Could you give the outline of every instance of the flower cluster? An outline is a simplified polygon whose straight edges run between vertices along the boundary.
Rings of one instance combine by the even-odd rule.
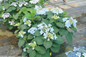
[[[65,26],[68,28],[72,26],[73,25],[76,29],[76,26],[77,20],[72,18],[73,17],[69,18],[63,18],[63,22],[65,22]]]
[[[14,25],[16,23],[13,21],[9,21],[10,26],[11,25]]]
[[[39,15],[46,15],[46,12],[51,11],[53,13],[59,15],[57,14],[62,14],[63,12],[63,10],[57,7],[55,8],[50,9],[48,8],[42,8],[41,6],[37,6],[36,4],[35,8],[38,16]]]
[[[50,27],[53,25],[49,24],[47,26],[44,22],[40,24],[36,27],[33,27],[28,30],[28,34],[29,33],[34,35],[35,31],[39,30],[41,35],[43,35],[45,39],[47,39],[49,42],[51,38],[53,40],[57,39],[57,37],[55,33],[52,31],[54,31],[53,27]]]
[[[31,4],[35,4],[39,2],[41,0],[33,0],[29,1]]]
[[[22,39],[23,38],[25,33],[27,32],[21,31],[20,30],[19,35]]]
[[[36,42],[34,41],[33,43],[29,43],[29,44],[32,48],[34,50],[36,46]]]
[[[27,20],[26,16],[23,21],[24,23],[25,24],[29,26],[30,28],[31,24],[31,21],[29,20]]]
[[[20,8],[21,7],[24,5],[25,6],[29,3],[24,1],[22,2],[18,2],[20,3],[14,2],[12,2],[10,6],[15,6],[16,8],[18,4]]]
[[[4,19],[8,18],[10,15],[10,13],[5,13],[2,15],[3,19]]]
[[[45,39],[48,39],[49,42],[51,38],[53,40],[57,39],[57,37],[55,33],[53,32],[54,30],[51,24],[46,25],[44,22],[38,25],[38,29],[40,30],[40,34],[44,36]]]
[[[74,55],[72,57],[74,56],[77,57],[82,57],[82,56],[86,57],[86,52],[85,47],[77,47],[79,48],[75,47],[74,47],[73,51],[69,51],[65,53],[68,57],[70,56],[71,57],[71,55]]]

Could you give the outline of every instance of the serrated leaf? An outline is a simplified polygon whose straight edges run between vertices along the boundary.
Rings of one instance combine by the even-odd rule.
[[[26,52],[22,52],[22,56],[26,56],[28,54]]]
[[[36,57],[42,57],[42,55],[38,53],[36,53]]]
[[[43,40],[41,36],[37,37],[36,36],[35,41],[36,41],[38,45],[42,45],[43,44]]]
[[[70,28],[75,32],[77,32],[77,29],[73,27]]]
[[[34,36],[40,36],[40,34],[41,36],[40,31],[37,30],[34,34]]]
[[[68,32],[68,31],[64,29],[60,29],[59,31],[60,35],[65,35],[66,36]]]
[[[15,7],[9,7],[6,11],[6,12],[10,12],[16,9]]]
[[[59,52],[60,48],[60,45],[56,46],[58,47],[51,47],[51,51],[55,53]]]
[[[30,52],[29,55],[31,57],[35,57],[36,55],[36,50],[35,52],[34,50]]]
[[[46,50],[46,53],[41,56],[43,57],[50,57],[50,53],[49,50]]]
[[[50,11],[45,13],[47,14],[47,18],[51,19],[51,18],[53,15],[54,14]]]
[[[43,22],[47,24],[49,24],[49,20],[45,19],[41,22]]]
[[[32,49],[30,48],[27,50],[27,54],[28,53],[32,52]]]
[[[33,37],[30,33],[28,36],[28,40],[33,39]]]
[[[62,23],[60,22],[59,22],[56,23],[57,26],[62,28],[66,26]]]
[[[18,28],[22,30],[27,29],[28,26],[24,25],[20,25],[22,26],[18,26],[20,27]]]
[[[63,44],[64,42],[63,38],[60,36],[56,36],[58,37],[54,42],[58,44]]]
[[[73,33],[69,32],[68,33],[66,37],[66,39],[71,46],[72,44],[72,42],[73,38],[72,40]]]
[[[36,46],[35,50],[39,53],[42,54],[46,53],[46,51],[44,47],[40,46]]]
[[[50,41],[46,41],[45,39],[44,44],[44,46],[46,49],[51,48],[52,44],[52,42]]]
[[[24,45],[25,41],[23,39],[19,39],[18,46],[21,47]]]
[[[57,27],[53,26],[54,32],[55,33],[57,33],[59,30]]]

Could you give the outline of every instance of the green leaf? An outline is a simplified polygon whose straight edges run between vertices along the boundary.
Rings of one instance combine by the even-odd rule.
[[[60,48],[60,45],[56,46],[58,47],[51,47],[51,51],[55,53],[59,52]]]
[[[46,49],[51,48],[52,44],[52,42],[50,41],[46,41],[45,39],[44,44],[44,45]]]
[[[36,46],[35,50],[39,53],[41,54],[45,54],[46,52],[45,48],[41,46]]]
[[[46,12],[47,16],[47,18],[51,19],[51,18],[53,15],[53,13],[49,11],[50,12]]]
[[[33,37],[30,33],[28,36],[28,40],[33,39]]]
[[[57,26],[62,28],[66,26],[62,23],[60,22],[59,22],[56,23]]]
[[[22,56],[26,56],[28,54],[26,52],[22,52]]]
[[[72,44],[72,39],[73,33],[69,32],[68,33],[66,37],[66,39],[71,46]]]
[[[65,35],[65,37],[68,33],[68,31],[64,29],[60,29],[59,31],[60,35]]]
[[[77,29],[73,27],[70,28],[75,32],[77,32]]]
[[[10,12],[16,9],[15,7],[9,7],[6,11],[6,12]]]
[[[40,31],[37,30],[34,34],[34,36],[40,36],[40,34],[41,36]]]
[[[55,40],[53,41],[58,44],[63,44],[64,42],[63,38],[60,36],[56,36],[59,37]]]
[[[43,41],[42,36],[38,36],[40,37],[36,37],[35,40],[36,41],[38,45],[42,45],[43,43]]]
[[[48,22],[53,23],[54,21],[54,19],[50,19],[50,21]]]
[[[36,50],[35,52],[34,50],[30,52],[29,55],[31,57],[35,57],[36,55]]]
[[[46,53],[41,56],[43,57],[50,57],[50,53],[49,50],[46,50]]]
[[[27,54],[28,53],[32,52],[32,48],[30,48],[27,50]]]
[[[54,32],[55,33],[59,32],[59,29],[57,27],[53,26]]]
[[[47,24],[49,24],[49,20],[45,19],[41,22],[43,22]]]
[[[27,29],[28,26],[26,25],[20,25],[19,28],[20,29],[25,30],[23,29]]]
[[[36,57],[42,57],[42,55],[38,53],[36,53]]]
[[[16,33],[14,34],[18,33],[19,30],[16,30],[14,33]]]
[[[13,26],[9,26],[9,30],[12,30],[13,28]]]
[[[34,16],[36,14],[36,10],[35,9],[31,9],[30,11],[32,16]]]
[[[21,47],[24,45],[25,41],[23,39],[19,39],[18,46]]]

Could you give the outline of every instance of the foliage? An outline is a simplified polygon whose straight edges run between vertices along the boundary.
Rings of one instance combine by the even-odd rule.
[[[4,18],[3,19],[3,23],[7,25],[8,26],[10,30],[14,28],[18,28],[15,31],[16,37],[20,39],[19,40],[18,44],[20,48],[23,48],[23,52],[22,55],[24,56],[29,55],[31,57],[50,57],[50,52],[55,52],[55,53],[59,52],[61,44],[64,44],[64,41],[63,36],[65,36],[69,44],[72,45],[72,37],[74,36],[73,33],[74,32],[76,32],[76,25],[77,21],[71,17],[66,16],[66,12],[61,9],[57,7],[49,8],[45,8],[43,5],[45,1],[43,0],[5,0],[7,1],[3,0],[5,1],[1,1],[0,6],[0,17]]]

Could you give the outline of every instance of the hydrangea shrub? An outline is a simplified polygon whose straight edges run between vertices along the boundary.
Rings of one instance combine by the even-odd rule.
[[[71,18],[73,17],[66,16],[66,12],[61,9],[57,7],[47,8],[46,9],[43,5],[45,1],[43,0],[4,0],[0,0],[0,15],[3,19],[3,23],[7,25],[10,28],[8,29],[18,28],[15,31],[15,33],[17,37],[19,40],[18,44],[20,48],[24,49],[23,50],[22,55],[24,56],[29,55],[31,57],[50,57],[50,52],[54,52],[55,53],[59,52],[61,44],[64,44],[64,40],[62,36],[65,36],[66,39],[71,46],[72,44],[72,37],[74,37],[73,32],[74,32],[78,31],[76,29],[76,23],[77,23],[76,19]]]
[[[86,51],[85,47],[74,47],[73,51],[69,51],[65,53],[67,56],[68,57],[86,57]]]

